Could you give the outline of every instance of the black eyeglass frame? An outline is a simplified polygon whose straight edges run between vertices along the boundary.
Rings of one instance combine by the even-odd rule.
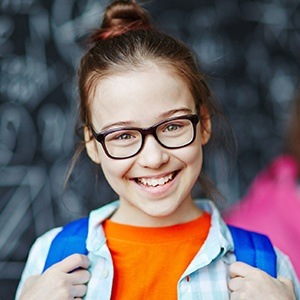
[[[198,114],[192,114],[188,115],[178,116],[161,121],[147,128],[129,127],[114,128],[103,132],[97,133],[91,124],[90,127],[93,137],[101,144],[107,156],[113,159],[125,159],[130,158],[140,153],[143,148],[146,135],[152,135],[161,146],[167,149],[177,149],[185,147],[193,143],[196,137],[196,125],[200,122],[200,118]],[[193,126],[193,136],[191,140],[186,144],[180,146],[176,146],[172,147],[166,146],[158,139],[156,132],[157,128],[161,125],[177,119],[185,119],[190,120]],[[110,154],[107,149],[105,143],[105,137],[110,134],[122,130],[133,130],[137,131],[141,134],[142,140],[141,145],[138,151],[133,154],[129,156],[123,157],[115,157]]]

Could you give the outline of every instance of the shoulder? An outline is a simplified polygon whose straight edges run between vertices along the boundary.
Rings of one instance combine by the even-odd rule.
[[[23,274],[28,273],[31,277],[31,275],[38,274],[42,272],[47,255],[52,241],[57,234],[61,231],[62,227],[58,227],[50,230],[38,238],[36,240],[32,246],[29,253],[28,259],[25,266]]]
[[[22,288],[24,283],[28,277],[39,274],[41,274],[46,260],[51,243],[55,236],[61,231],[62,227],[58,227],[50,230],[45,233],[38,238],[36,240],[32,246],[29,252],[28,258],[24,269],[21,278],[17,291],[17,295],[19,294]]]
[[[36,240],[30,250],[28,259],[26,265],[25,270],[28,265],[40,272],[42,271],[51,243],[54,238],[62,229],[62,227],[58,227],[48,231],[38,238]]]

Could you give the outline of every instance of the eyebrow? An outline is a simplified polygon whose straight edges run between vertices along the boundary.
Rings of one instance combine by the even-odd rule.
[[[191,114],[192,112],[192,110],[184,107],[182,108],[175,109],[162,113],[159,117],[159,119],[166,119],[171,117],[176,114],[180,113],[185,114]],[[116,122],[106,125],[102,128],[100,132],[102,132],[110,129],[116,127],[128,127],[133,125],[132,121],[119,121],[121,122]]]

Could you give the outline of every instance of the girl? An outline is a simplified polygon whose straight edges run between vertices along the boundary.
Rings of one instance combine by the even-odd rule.
[[[116,299],[219,299],[295,299],[293,284],[298,296],[299,284],[287,257],[278,252],[278,274],[289,279],[274,279],[262,271],[241,263],[236,263],[231,235],[213,203],[207,200],[193,201],[191,191],[200,174],[201,182],[206,185],[201,173],[203,157],[202,148],[211,138],[211,115],[215,112],[203,74],[198,71],[194,56],[184,44],[152,28],[147,13],[133,1],[115,1],[107,8],[101,28],[92,35],[93,46],[82,58],[79,74],[80,114],[84,129],[85,146],[89,156],[96,164],[100,164],[109,183],[119,196],[119,200],[92,212],[89,219],[89,230],[86,244],[89,252],[87,256],[76,254],[68,257],[41,274],[52,239],[62,229],[58,228],[50,231],[36,241],[30,253],[17,293],[19,299]]]

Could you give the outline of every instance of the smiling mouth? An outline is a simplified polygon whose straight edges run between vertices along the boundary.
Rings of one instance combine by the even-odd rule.
[[[166,176],[158,178],[137,178],[135,179],[138,184],[143,186],[152,187],[162,186],[168,183],[174,179],[178,172],[176,171]]]

